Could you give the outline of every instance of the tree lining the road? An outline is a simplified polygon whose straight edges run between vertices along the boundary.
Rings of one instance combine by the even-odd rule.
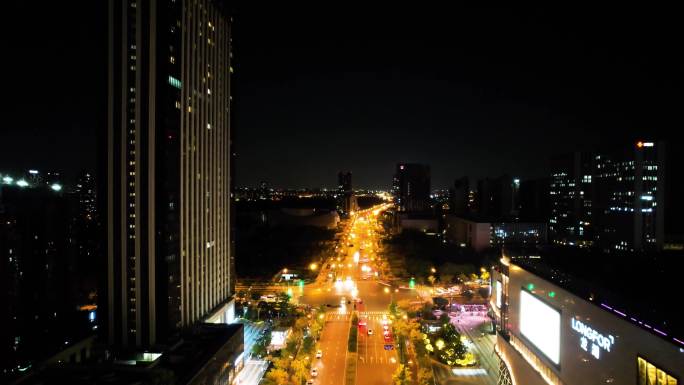
[[[411,384],[412,375],[410,370],[407,366],[403,364],[399,364],[392,377],[393,385],[407,385]]]
[[[263,385],[302,385],[309,375],[309,370],[313,359],[312,355],[318,347],[318,340],[326,319],[317,315],[324,314],[324,308],[314,309],[312,313],[293,307],[293,317],[280,320],[279,326],[288,326],[292,329],[283,349],[275,352],[269,357],[274,366],[265,374]]]

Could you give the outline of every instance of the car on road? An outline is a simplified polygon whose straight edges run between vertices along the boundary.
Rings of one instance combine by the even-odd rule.
[[[383,324],[383,330],[388,331],[389,329],[389,325],[387,324]]]
[[[347,301],[345,297],[342,297],[340,301],[341,306],[342,305],[344,305],[348,302]]]
[[[318,372],[317,368],[312,368],[311,371],[311,376],[313,377],[317,377],[318,373]]]
[[[312,385],[314,384],[314,380],[312,379],[308,379],[306,383],[308,385]]]
[[[372,329],[368,329],[367,333],[368,335],[372,335],[373,334],[373,330]]]
[[[318,350],[316,354],[316,358],[320,358],[318,359],[322,358],[322,350]]]

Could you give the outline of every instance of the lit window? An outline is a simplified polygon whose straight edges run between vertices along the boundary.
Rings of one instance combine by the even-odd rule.
[[[176,88],[181,89],[182,86],[181,81],[172,76],[169,75],[168,79],[168,83],[172,86]]]
[[[663,370],[655,366],[641,357],[637,357],[638,373],[637,385],[644,385],[661,384],[666,385],[677,385],[679,381]]]

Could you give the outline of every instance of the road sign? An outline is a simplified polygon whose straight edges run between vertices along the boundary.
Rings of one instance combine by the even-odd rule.
[[[394,349],[394,345],[392,344],[385,344],[384,347],[385,350],[392,350]]]

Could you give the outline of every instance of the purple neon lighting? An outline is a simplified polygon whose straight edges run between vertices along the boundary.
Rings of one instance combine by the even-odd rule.
[[[667,334],[666,333],[659,330],[632,317],[629,317],[630,319],[631,320],[638,324],[650,329],[663,336],[667,336]],[[611,310],[620,315],[624,317],[627,317],[627,315],[603,303],[599,304],[605,308]],[[678,343],[682,345],[684,345],[684,341],[682,341],[674,337],[672,337],[673,340]]]

